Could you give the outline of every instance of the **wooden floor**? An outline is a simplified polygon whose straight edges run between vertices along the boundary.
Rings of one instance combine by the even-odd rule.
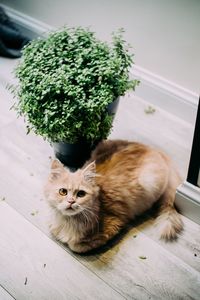
[[[0,170],[1,174],[0,185],[0,300],[14,299],[21,300],[30,300],[93,299],[172,299],[176,300],[189,299],[200,300],[200,226],[183,217],[186,228],[176,243],[165,243],[158,240],[155,234],[153,219],[149,219],[131,228],[120,241],[103,252],[88,256],[75,255],[66,248],[58,244],[50,238],[46,224],[47,218],[46,204],[43,198],[42,188],[48,172],[50,161],[49,157],[54,155],[49,144],[33,134],[27,136],[23,119],[17,119],[15,112],[9,110],[14,100],[5,87],[9,83],[13,82],[11,71],[18,61],[0,58]],[[148,103],[131,95],[121,102],[115,122],[111,138],[126,138],[152,144],[163,149],[173,157],[183,177],[186,177],[194,124],[188,124],[167,113],[156,108],[155,113],[149,113]]]

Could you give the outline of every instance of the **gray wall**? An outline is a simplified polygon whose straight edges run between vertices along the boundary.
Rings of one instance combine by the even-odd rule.
[[[17,10],[52,26],[59,27],[65,24],[72,26],[82,25],[83,26],[89,26],[96,31],[99,37],[108,40],[111,32],[120,27],[124,27],[126,31],[126,39],[132,44],[135,55],[135,63],[140,66],[156,74],[165,78],[190,90],[198,93],[200,89],[200,0],[96,0],[13,0],[0,0],[0,2]]]

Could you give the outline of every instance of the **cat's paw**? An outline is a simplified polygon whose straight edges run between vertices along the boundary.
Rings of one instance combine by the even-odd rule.
[[[68,237],[65,235],[61,234],[62,227],[60,226],[58,226],[56,227],[50,224],[49,226],[49,230],[52,237],[57,240],[62,242],[63,243],[67,243],[68,241]]]
[[[51,235],[55,237],[59,234],[59,228],[54,226],[51,224],[49,224],[49,230]]]
[[[92,247],[93,246],[88,243],[79,243],[73,244],[75,243],[69,243],[68,245],[71,250],[76,253],[85,253],[93,249]]]
[[[109,238],[107,238],[104,236],[100,237],[98,237],[94,239],[91,241],[92,249],[95,249],[100,247],[106,244],[106,243],[108,239]]]
[[[92,250],[104,245],[107,241],[108,240],[108,236],[104,234],[98,234],[98,236],[95,236],[91,238],[87,238],[81,239],[82,240],[78,243],[69,243],[68,245],[70,249],[74,252],[79,253],[85,253]]]

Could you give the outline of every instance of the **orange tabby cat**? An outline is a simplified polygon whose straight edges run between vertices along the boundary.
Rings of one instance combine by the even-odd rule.
[[[98,145],[92,154],[90,161],[82,168],[72,173],[57,160],[53,161],[49,178],[45,188],[45,195],[53,213],[51,221],[50,229],[55,238],[68,245],[71,250],[79,253],[83,253],[103,245],[117,234],[128,222],[149,209],[156,201],[160,200],[161,204],[159,214],[157,221],[160,237],[167,240],[174,239],[183,227],[180,215],[177,212],[174,207],[175,191],[180,182],[180,178],[170,159],[164,153],[139,143],[123,141],[104,141]]]

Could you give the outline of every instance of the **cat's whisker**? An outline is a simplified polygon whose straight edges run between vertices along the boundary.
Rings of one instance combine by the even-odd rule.
[[[95,212],[93,211],[88,207],[84,207],[83,213],[84,211],[84,216],[87,217],[88,222],[92,225],[92,231],[93,233],[96,228],[96,226],[94,226],[95,224],[96,222],[96,224],[98,228],[98,232],[99,230],[99,220],[97,214],[93,213]],[[87,215],[90,214],[90,216]],[[94,224],[94,220],[95,222]]]
[[[87,215],[86,212],[82,211],[82,215],[84,216],[84,222],[87,227],[87,224],[89,224],[89,220]]]

